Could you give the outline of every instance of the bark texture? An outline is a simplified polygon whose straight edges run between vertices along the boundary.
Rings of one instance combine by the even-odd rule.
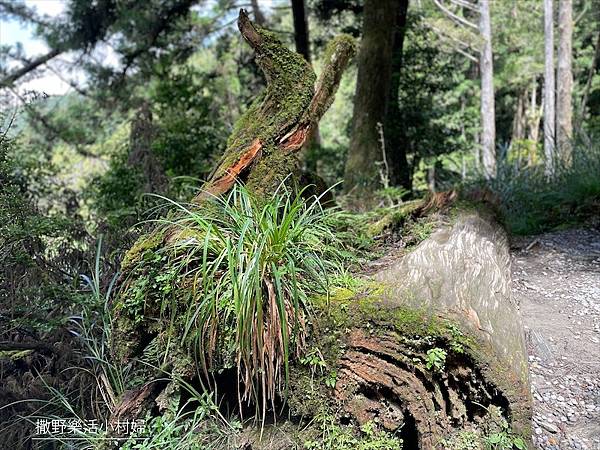
[[[354,53],[354,40],[346,35],[340,35],[329,44],[326,50],[323,70],[315,87],[316,76],[309,63],[300,55],[286,48],[272,33],[253,24],[242,10],[237,24],[243,37],[255,51],[257,63],[265,75],[267,87],[264,93],[258,97],[236,124],[228,142],[227,148],[201,193],[194,199],[194,203],[200,203],[207,198],[227,192],[236,181],[245,181],[249,189],[259,195],[271,192],[291,174],[299,175],[299,163],[297,154],[332,102],[343,72]]]
[[[559,38],[557,61],[557,87],[556,110],[557,141],[563,163],[567,166],[571,165],[572,155],[572,146],[571,142],[573,135],[572,115],[573,111],[572,103],[573,83],[572,58],[572,46],[573,24],[572,12],[573,6],[572,0],[559,0],[559,16],[558,20]]]
[[[345,189],[368,203],[374,192],[379,187],[379,164],[383,159],[377,124],[385,123],[386,106],[391,84],[394,41],[394,31],[398,14],[399,2],[395,0],[366,0],[364,6],[362,36],[358,58],[358,71],[354,105],[352,137],[345,168]]]
[[[554,175],[555,137],[555,121],[556,117],[555,110],[555,89],[554,54],[554,36],[553,13],[553,0],[544,0],[544,31],[545,35],[544,39],[545,45],[544,94],[544,144],[545,170],[546,176],[551,177]]]
[[[482,152],[484,175],[487,179],[495,178],[496,174],[496,153],[495,140],[496,136],[495,123],[495,105],[493,79],[493,65],[492,38],[490,8],[489,0],[480,0],[480,13],[479,28],[483,42],[483,46],[480,53],[481,95],[481,116],[482,132],[481,136],[482,146]]]

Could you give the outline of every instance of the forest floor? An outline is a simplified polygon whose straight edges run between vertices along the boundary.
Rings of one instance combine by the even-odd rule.
[[[527,337],[534,408],[533,427],[536,448],[548,450],[562,450],[573,449],[600,450],[600,231],[585,229],[573,229],[548,233],[533,237],[514,239],[512,243],[512,263],[513,293],[516,301],[520,303]]]

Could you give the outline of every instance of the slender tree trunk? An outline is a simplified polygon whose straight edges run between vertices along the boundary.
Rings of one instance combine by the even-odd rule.
[[[585,109],[587,105],[588,98],[591,87],[594,74],[597,70],[600,59],[600,32],[598,32],[595,47],[595,52],[593,57],[585,87],[582,95],[580,107],[579,118],[583,119],[585,113]]]
[[[259,25],[260,26],[264,26],[266,21],[265,17],[260,8],[258,4],[258,0],[251,0],[251,6],[254,18],[255,23]]]
[[[411,191],[410,172],[406,152],[408,145],[404,121],[402,120],[398,99],[403,61],[403,49],[406,31],[406,24],[409,0],[399,0],[399,6],[396,26],[393,39],[393,53],[391,83],[388,98],[388,107],[384,129],[384,133],[388,150],[387,159],[389,170],[389,180],[391,185],[403,187]]]
[[[382,152],[380,146],[377,125],[385,122],[386,105],[391,85],[394,34],[399,4],[398,0],[365,0],[363,18],[363,31],[358,60],[358,71],[354,105],[352,138],[345,167],[345,190],[362,199],[362,206],[367,206],[374,198],[373,193],[379,186],[379,164],[382,160]]]
[[[537,101],[537,78],[534,77],[531,90],[531,97],[529,109],[527,116],[528,122],[528,135],[527,137],[530,142],[530,146],[528,160],[529,165],[532,165],[534,161],[534,157],[537,152],[537,147],[539,139],[540,122],[543,112],[543,100],[538,108]]]
[[[555,83],[554,60],[554,36],[553,13],[553,0],[544,0],[544,23],[545,45],[545,60],[544,83],[544,142],[545,170],[546,176],[551,177],[554,175],[555,136],[555,122],[556,118],[555,107]]]
[[[525,129],[526,107],[526,100],[528,96],[527,89],[523,89],[518,94],[516,103],[515,110],[512,127],[511,146],[517,142],[523,140],[525,136]]]
[[[480,55],[481,89],[481,112],[482,134],[482,149],[484,176],[488,179],[495,178],[496,174],[495,122],[495,108],[493,78],[493,66],[492,37],[490,11],[490,5],[489,0],[480,0],[480,16],[479,29],[484,42]]]
[[[572,60],[572,44],[573,24],[572,11],[573,5],[572,0],[559,0],[559,18],[558,22],[559,38],[557,64],[557,99],[556,108],[557,140],[562,160],[566,166],[571,165],[572,155],[572,139],[573,135],[572,116],[572,101],[573,83]]]
[[[144,178],[143,192],[148,193],[164,193],[168,184],[168,180],[160,163],[152,152],[152,145],[156,131],[150,107],[148,103],[144,101],[135,118],[132,122],[130,137],[130,152],[128,158],[128,165],[132,167],[136,167],[140,168]]]

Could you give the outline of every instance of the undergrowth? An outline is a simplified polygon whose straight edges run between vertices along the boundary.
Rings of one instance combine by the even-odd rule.
[[[241,429],[241,423],[234,418],[225,418],[220,412],[211,392],[201,392],[177,375],[164,372],[164,379],[151,381],[163,381],[171,384],[176,394],[169,397],[169,403],[160,416],[153,416],[149,411],[144,418],[137,419],[137,430],[129,428],[127,434],[119,433],[119,423],[109,425],[125,393],[126,381],[129,375],[127,366],[116,363],[111,356],[110,346],[114,323],[110,303],[114,294],[115,275],[105,289],[101,284],[101,263],[100,259],[102,238],[98,242],[94,267],[91,276],[82,276],[84,287],[89,293],[89,300],[79,315],[70,317],[70,330],[79,344],[83,364],[66,369],[75,377],[85,374],[94,386],[89,387],[90,397],[86,407],[81,407],[81,402],[75,401],[77,392],[52,387],[40,376],[46,388],[48,399],[31,399],[27,401],[39,406],[35,413],[17,419],[21,422],[28,423],[37,433],[31,437],[41,438],[42,449],[47,440],[54,441],[53,448],[64,448],[68,449],[113,448],[118,443],[118,448],[129,450],[169,449],[178,450],[214,450],[233,447],[232,443]]]
[[[553,229],[580,224],[594,218],[598,220],[600,208],[600,146],[594,137],[580,136],[573,145],[573,155],[572,164],[567,165],[558,158],[554,176],[549,177],[545,174],[543,165],[521,167],[507,160],[499,160],[497,178],[489,183],[488,187],[499,197],[501,214],[507,226],[512,233],[520,235],[534,234]]]
[[[320,412],[314,419],[315,425],[320,434],[314,438],[305,442],[303,447],[307,450],[402,450],[402,439],[393,434],[379,429],[374,422],[370,421],[361,426],[357,433],[356,427],[340,425],[334,415],[324,412]]]

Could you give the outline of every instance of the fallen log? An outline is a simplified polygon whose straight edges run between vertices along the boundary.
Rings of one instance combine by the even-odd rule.
[[[503,230],[490,219],[473,213],[460,215],[452,225],[440,229],[405,257],[369,278],[370,286],[356,296],[346,294],[341,302],[334,299],[330,306],[337,325],[347,328],[341,337],[344,349],[339,356],[335,397],[341,404],[346,415],[361,424],[375,420],[392,433],[404,427],[404,433],[422,449],[452,448],[449,442],[472,430],[488,435],[492,413],[507,421],[506,435],[513,434],[526,442],[530,439],[531,404],[527,357],[522,323],[518,310],[511,297],[508,243]]]
[[[404,450],[511,449],[531,448],[531,400],[524,333],[518,309],[511,296],[508,242],[505,233],[489,215],[472,212],[462,212],[403,257],[384,258],[385,267],[360,278],[353,288],[336,290],[329,298],[317,299],[318,310],[310,346],[318,349],[317,356],[295,365],[291,375],[288,420],[268,428],[261,436],[258,432],[246,434],[239,447],[255,450],[295,448],[309,442],[317,449],[330,449],[342,442],[360,443],[365,448],[400,448]],[[280,447],[272,442],[285,442]]]

